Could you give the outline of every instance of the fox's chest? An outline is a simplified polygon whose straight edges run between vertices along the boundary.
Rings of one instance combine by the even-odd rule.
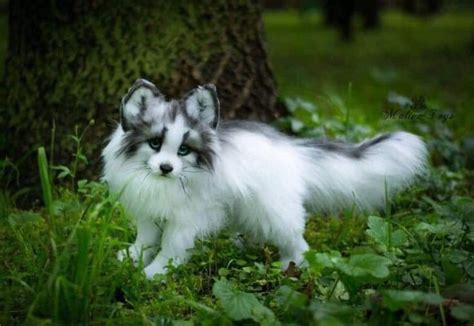
[[[186,198],[180,193],[180,189],[171,183],[166,184],[146,177],[137,176],[135,177],[122,180],[114,180],[115,182],[109,182],[111,191],[119,194],[119,200],[134,219],[149,218],[157,220],[163,220],[172,217],[173,213],[185,202]]]

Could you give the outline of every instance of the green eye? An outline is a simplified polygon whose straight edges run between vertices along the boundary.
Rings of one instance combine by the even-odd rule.
[[[181,145],[178,150],[178,155],[180,156],[184,156],[188,155],[191,151],[191,149],[186,145]]]
[[[160,139],[156,137],[149,140],[148,141],[149,146],[156,151],[159,151],[161,147],[161,139]]]

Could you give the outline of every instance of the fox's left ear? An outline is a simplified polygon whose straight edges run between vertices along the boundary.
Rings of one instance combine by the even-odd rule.
[[[219,100],[217,94],[216,87],[212,84],[208,84],[199,86],[188,93],[184,98],[186,109],[187,114],[193,118],[197,119],[213,128],[216,128],[218,124],[220,107]]]

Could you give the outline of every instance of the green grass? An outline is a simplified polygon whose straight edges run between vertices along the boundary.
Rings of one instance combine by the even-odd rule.
[[[474,204],[471,172],[464,169],[458,145],[431,131],[447,127],[433,123],[422,125],[417,131],[424,134],[432,153],[440,156],[441,165],[433,167],[418,184],[387,203],[385,213],[370,215],[349,211],[329,217],[313,216],[308,222],[305,236],[312,249],[307,254],[308,267],[300,270],[291,268],[282,274],[278,261],[278,254],[274,247],[238,249],[227,232],[197,243],[191,261],[151,281],[146,280],[141,267],[135,269],[130,262],[120,263],[115,254],[134,240],[134,230],[129,225],[127,216],[114,194],[108,193],[105,184],[81,179],[75,187],[61,188],[49,179],[49,170],[56,182],[59,176],[74,181],[74,174],[64,174],[65,169],[73,169],[74,161],[58,170],[50,169],[44,151],[38,151],[39,168],[42,173],[45,208],[28,211],[15,208],[13,196],[3,189],[0,228],[2,268],[0,272],[0,324],[110,324],[114,325],[202,323],[217,325],[243,321],[247,324],[319,324],[324,325],[397,323],[414,324],[447,324],[474,321],[474,301],[472,297],[474,274]],[[370,127],[353,121],[341,122],[336,119],[314,119],[316,108],[306,103],[297,101],[288,107],[294,113],[280,122],[304,126],[298,132],[308,135],[320,132],[321,128],[337,137],[352,139],[372,132]],[[15,171],[2,161],[1,177],[5,178]]]
[[[238,249],[227,233],[198,242],[191,261],[150,282],[146,280],[140,269],[117,261],[115,252],[126,247],[135,238],[126,213],[103,183],[74,179],[78,160],[88,162],[81,152],[83,132],[72,130],[76,141],[75,156],[68,162],[49,162],[44,151],[39,152],[38,162],[42,177],[44,208],[25,210],[15,207],[15,198],[23,194],[0,190],[0,324],[91,324],[134,325],[208,324],[212,325],[247,324],[354,325],[363,324],[471,324],[474,319],[474,227],[473,172],[464,168],[464,158],[458,142],[450,138],[452,129],[460,136],[467,134],[473,124],[466,108],[471,104],[473,64],[462,50],[469,37],[468,29],[473,27],[468,14],[448,14],[425,22],[391,13],[383,17],[383,29],[369,34],[359,34],[354,44],[341,44],[332,32],[321,27],[318,18],[312,15],[301,18],[290,13],[272,13],[265,16],[271,58],[283,96],[298,97],[285,99],[290,115],[277,122],[302,135],[329,135],[343,139],[356,140],[375,133],[379,130],[404,127],[425,136],[434,164],[426,176],[415,186],[388,202],[385,211],[372,215],[348,211],[327,217],[315,216],[309,219],[305,235],[312,249],[307,254],[308,268],[280,271],[276,249],[268,244],[263,248]],[[382,110],[397,105],[384,103],[389,90],[405,95],[423,95],[429,100],[424,112],[440,112],[435,106],[450,107],[456,112],[453,122],[445,123],[428,119],[421,123],[382,121]],[[0,179],[5,180],[15,178],[14,164],[0,160]]]

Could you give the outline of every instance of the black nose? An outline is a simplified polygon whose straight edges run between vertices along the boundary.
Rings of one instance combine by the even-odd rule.
[[[165,162],[165,164],[161,164],[160,166],[160,170],[161,170],[163,174],[167,174],[171,172],[173,169],[173,168],[170,164],[166,164]]]

